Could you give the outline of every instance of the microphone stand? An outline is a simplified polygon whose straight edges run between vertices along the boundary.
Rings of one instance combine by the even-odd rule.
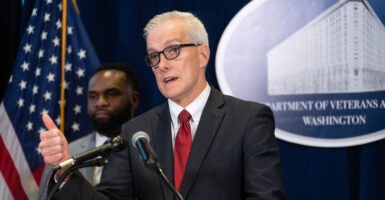
[[[157,157],[155,153],[151,147],[147,144],[146,146],[146,140],[148,144],[148,136],[147,134],[143,132],[137,132],[134,136],[137,134],[141,134],[143,133],[144,136],[147,136],[144,142],[138,139],[133,139],[133,141],[137,141],[132,145],[137,148],[143,160],[145,165],[148,169],[153,170],[159,175],[160,175],[162,179],[173,192],[179,200],[184,200],[183,196],[180,193],[169,180],[163,171],[163,170],[157,159]]]
[[[81,164],[72,166],[65,171],[59,178],[57,181],[57,182],[51,190],[51,191],[47,197],[47,200],[51,200],[51,199],[56,191],[58,190],[61,184],[68,175],[75,170],[86,167],[97,166],[103,166],[108,163],[108,159],[104,156],[102,156],[90,161],[82,163]],[[55,170],[54,169],[53,174],[55,174],[57,170]]]
[[[183,196],[180,193],[169,180],[165,174],[162,168],[158,162],[155,163],[151,165],[148,165],[148,167],[153,169],[157,174],[161,176],[162,180],[164,180],[168,187],[175,193],[176,197],[180,200],[184,200]]]

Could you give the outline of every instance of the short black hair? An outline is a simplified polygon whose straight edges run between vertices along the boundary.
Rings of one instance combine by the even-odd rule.
[[[134,91],[138,91],[138,81],[135,73],[132,68],[128,64],[122,63],[105,63],[107,64],[103,64],[90,76],[92,77],[97,73],[101,71],[112,70],[117,70],[121,71],[125,73],[126,77],[127,84],[131,86]]]

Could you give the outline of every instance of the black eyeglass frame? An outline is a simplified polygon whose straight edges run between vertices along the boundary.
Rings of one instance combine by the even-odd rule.
[[[166,58],[168,60],[172,60],[176,58],[180,55],[180,50],[181,48],[194,46],[196,47],[201,45],[202,44],[188,43],[186,44],[180,44],[172,45],[168,46],[161,51],[159,52],[150,53],[153,54],[157,54],[158,56],[158,62],[155,64],[151,64],[151,63],[150,59],[148,55],[145,57],[145,61],[147,65],[153,68],[157,68],[161,58],[160,59],[160,54],[163,54],[164,58]],[[171,48],[175,48],[177,49],[177,53],[175,57],[169,58],[164,52]]]

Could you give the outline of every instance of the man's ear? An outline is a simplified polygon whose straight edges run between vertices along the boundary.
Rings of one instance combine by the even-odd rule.
[[[137,108],[139,104],[139,92],[135,90],[132,92],[132,96],[131,100],[132,106],[133,108]]]
[[[200,56],[201,54],[200,58],[201,58],[200,64],[200,68],[205,68],[207,66],[210,56],[210,50],[208,45],[207,44],[203,44],[199,46],[200,48]]]

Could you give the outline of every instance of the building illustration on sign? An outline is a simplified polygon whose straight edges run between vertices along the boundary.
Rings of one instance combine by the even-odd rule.
[[[273,48],[267,54],[268,86],[268,95],[305,94],[350,93],[360,92],[379,91],[385,90],[385,28],[381,21],[371,7],[367,0],[340,0],[312,21]]]

